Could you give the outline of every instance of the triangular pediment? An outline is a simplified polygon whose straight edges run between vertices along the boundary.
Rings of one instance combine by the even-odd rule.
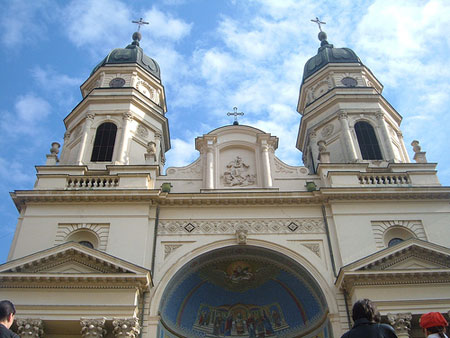
[[[377,252],[373,254],[348,265],[342,268],[342,270],[349,271],[370,271],[408,269],[414,269],[414,265],[419,269],[441,269],[450,268],[450,249],[429,242],[416,239],[411,239]]]
[[[119,274],[144,275],[150,274],[148,270],[100,251],[88,248],[75,242],[70,242],[8,262],[0,266],[0,273],[39,274]]]
[[[421,275],[438,273],[439,275],[446,274],[450,275],[450,249],[433,243],[416,239],[411,239],[380,251],[345,266],[340,271],[336,283],[339,287],[343,283],[345,279],[364,278],[370,277],[372,279],[383,276],[391,275],[400,276],[411,279],[414,274]]]

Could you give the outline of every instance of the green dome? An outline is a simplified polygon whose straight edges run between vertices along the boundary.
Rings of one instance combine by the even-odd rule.
[[[138,64],[154,76],[160,80],[160,68],[157,62],[148,56],[144,54],[143,50],[139,46],[139,41],[141,37],[140,33],[137,32],[133,34],[133,42],[125,48],[117,48],[111,51],[93,70],[91,74],[93,74],[101,67],[108,64],[114,65],[119,64]]]
[[[318,71],[325,66],[330,63],[356,63],[362,65],[361,61],[354,51],[348,48],[336,48],[326,40],[327,37],[325,32],[319,32],[319,39],[321,42],[321,46],[318,50],[318,53],[307,61],[304,68],[303,77],[303,82],[309,77]]]

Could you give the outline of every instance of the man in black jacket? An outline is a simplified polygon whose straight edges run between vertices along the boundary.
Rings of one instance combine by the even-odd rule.
[[[13,323],[15,314],[16,313],[14,305],[9,301],[7,300],[2,300],[4,301],[0,301],[0,338],[21,338],[9,329]]]
[[[354,321],[354,325],[351,330],[344,334],[341,338],[397,338],[395,331],[389,324],[380,324],[380,315],[372,301],[368,299],[363,299],[357,301],[354,305],[352,311],[352,317]]]

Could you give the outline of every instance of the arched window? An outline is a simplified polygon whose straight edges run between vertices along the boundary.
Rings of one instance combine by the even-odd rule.
[[[364,160],[381,160],[382,157],[379,145],[373,127],[369,123],[361,121],[356,123],[354,128],[356,133],[361,153]]]
[[[117,128],[115,124],[107,122],[100,125],[97,129],[91,159],[92,162],[108,162],[112,161],[112,158],[116,136]]]

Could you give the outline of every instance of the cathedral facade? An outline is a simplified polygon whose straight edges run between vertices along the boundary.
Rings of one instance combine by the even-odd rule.
[[[236,123],[221,127],[195,138],[199,159],[184,167],[169,167],[163,175],[166,152],[171,148],[164,90],[159,65],[139,48],[140,33],[135,33],[131,45],[113,50],[97,65],[81,87],[82,100],[65,118],[64,146],[54,143],[45,165],[38,166],[34,189],[10,193],[20,214],[8,261],[0,267],[1,296],[16,303],[18,320],[13,328],[25,337],[143,337],[148,338],[245,337],[340,337],[351,325],[351,305],[359,298],[370,298],[377,304],[384,322],[392,323],[399,337],[422,337],[417,318],[430,310],[447,314],[450,308],[450,188],[439,184],[435,163],[429,163],[417,140],[413,142],[415,156],[411,162],[401,133],[401,116],[382,95],[383,86],[351,49],[333,47],[321,31],[319,51],[305,64],[297,108],[301,118],[296,146],[303,155],[304,166],[290,166],[275,156],[279,137],[253,127]]]

